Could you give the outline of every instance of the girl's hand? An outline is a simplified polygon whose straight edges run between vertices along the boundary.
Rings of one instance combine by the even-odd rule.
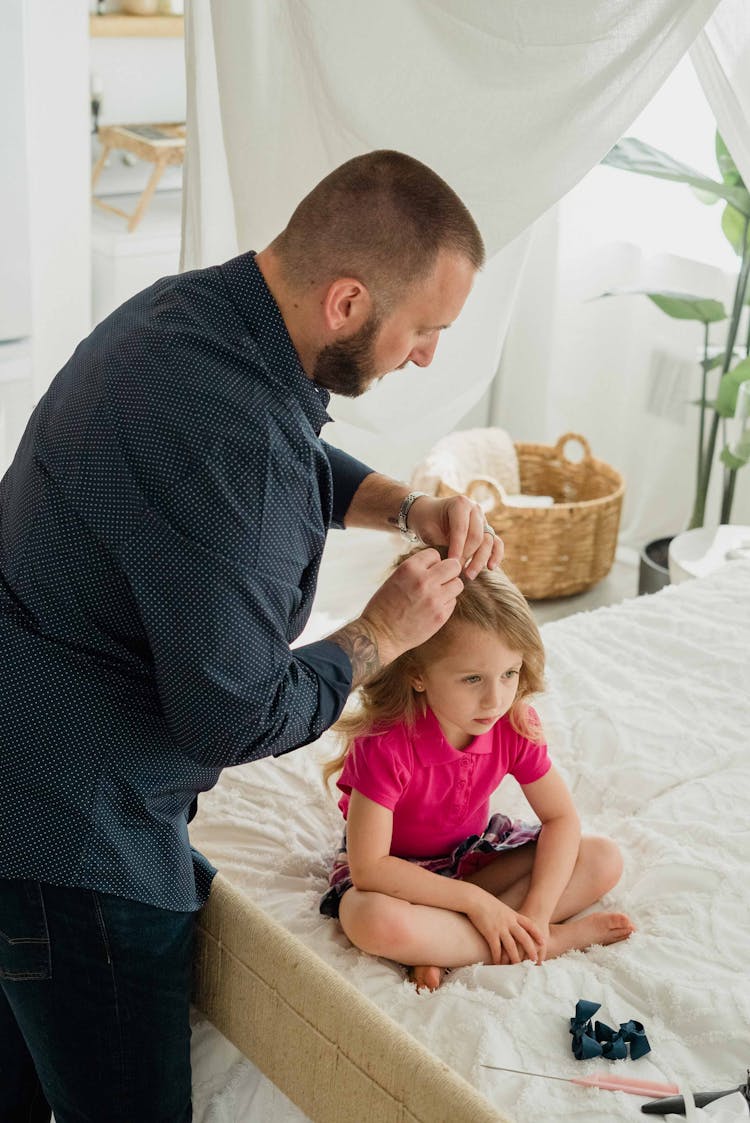
[[[542,961],[545,948],[545,938],[533,920],[515,911],[482,889],[478,902],[465,913],[476,929],[488,944],[493,963],[498,964],[502,962],[519,963],[526,957],[538,963]]]
[[[543,942],[536,958],[536,964],[542,964],[546,958],[550,937],[549,924],[549,920],[540,915],[535,915],[533,912],[529,911],[521,914],[532,923],[541,936]]]

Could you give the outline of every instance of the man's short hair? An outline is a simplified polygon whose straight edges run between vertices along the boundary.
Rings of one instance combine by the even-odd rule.
[[[369,288],[377,312],[387,312],[397,302],[399,294],[430,274],[441,249],[465,257],[477,270],[484,264],[485,254],[482,237],[468,209],[449,185],[426,165],[402,152],[379,150],[351,159],[331,172],[300,202],[283,233],[272,243],[279,255],[286,281],[292,288],[303,291],[345,276],[355,277]]]

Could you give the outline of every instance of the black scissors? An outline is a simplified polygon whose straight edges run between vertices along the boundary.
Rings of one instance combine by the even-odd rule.
[[[640,1106],[643,1113],[665,1115],[671,1113],[682,1115],[686,1114],[684,1096],[674,1096],[650,1101]],[[701,1092],[693,1094],[696,1107],[701,1108],[714,1101],[737,1092],[741,1093],[750,1107],[750,1070],[748,1070],[746,1082],[727,1089],[710,1092]]]

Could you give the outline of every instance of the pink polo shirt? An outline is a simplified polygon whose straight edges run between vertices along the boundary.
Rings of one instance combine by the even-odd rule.
[[[337,784],[343,793],[338,805],[346,819],[352,788],[393,812],[391,854],[406,858],[423,858],[447,855],[468,836],[483,833],[489,820],[489,799],[507,773],[513,775],[522,786],[543,778],[551,765],[545,744],[536,744],[513,730],[507,715],[497,721],[491,730],[475,738],[464,751],[457,750],[449,744],[430,709],[411,729],[401,723],[382,733],[355,739]]]

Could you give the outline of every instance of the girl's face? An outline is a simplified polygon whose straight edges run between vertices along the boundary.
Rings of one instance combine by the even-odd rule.
[[[461,624],[453,628],[450,647],[415,676],[412,681],[414,687],[423,693],[447,740],[455,749],[464,750],[474,738],[488,731],[510,708],[516,696],[522,662],[522,653],[510,649],[501,637],[475,625]]]

